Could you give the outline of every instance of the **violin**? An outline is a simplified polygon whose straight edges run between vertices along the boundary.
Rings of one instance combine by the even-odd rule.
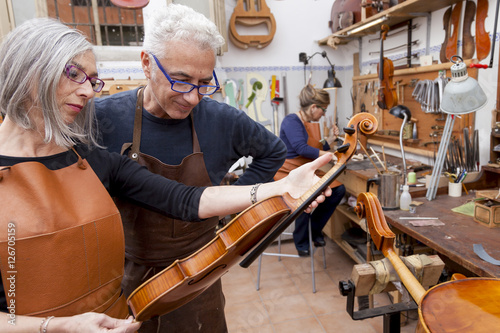
[[[383,50],[383,42],[386,38],[387,33],[390,28],[386,25],[381,25],[381,41],[380,60],[377,69],[379,75],[379,79],[380,85],[377,105],[382,109],[389,109],[393,107],[398,104],[398,99],[397,94],[395,88],[393,84],[394,66],[392,60],[384,57]]]
[[[394,247],[395,235],[387,224],[382,208],[378,199],[374,194],[367,192],[358,195],[355,211],[360,218],[366,217],[367,225],[374,244],[389,260],[400,277],[403,283],[419,307],[419,325],[417,332],[436,333],[497,332],[500,326],[500,279],[490,278],[461,278],[439,284],[426,291],[398,256]]]
[[[375,133],[377,129],[377,119],[367,112],[354,115],[344,130],[346,138],[343,145],[334,153],[337,158],[337,163],[310,189],[299,198],[294,199],[287,193],[282,196],[275,196],[256,203],[239,214],[223,228],[217,231],[216,237],[202,248],[185,259],[177,260],[161,272],[157,274],[137,288],[129,297],[127,301],[130,308],[137,321],[145,321],[153,317],[165,314],[187,303],[203,292],[215,282],[252,249],[241,265],[248,265],[260,255],[267,247],[275,239],[310,205],[315,198],[325,190],[327,186],[337,178],[345,168],[347,162],[356,151],[359,131],[367,135]]]

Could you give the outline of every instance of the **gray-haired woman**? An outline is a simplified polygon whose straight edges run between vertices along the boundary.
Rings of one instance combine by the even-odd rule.
[[[80,33],[52,19],[33,19],[19,26],[8,35],[0,49],[0,107],[4,120],[0,128],[0,193],[2,200],[0,211],[0,269],[3,291],[0,295],[0,331],[19,332],[105,332],[135,332],[140,324],[128,319],[128,310],[120,288],[123,272],[124,250],[123,230],[120,217],[111,197],[119,196],[168,215],[186,220],[199,221],[208,217],[238,212],[250,205],[250,186],[197,188],[185,186],[151,173],[126,157],[107,152],[96,145],[92,99],[104,84],[97,76],[95,57],[90,44]],[[314,170],[327,162],[332,157],[319,159],[283,181],[265,184],[259,187],[257,198],[262,199],[288,192],[296,198],[315,182]],[[314,207],[325,198],[321,194],[310,208]]]

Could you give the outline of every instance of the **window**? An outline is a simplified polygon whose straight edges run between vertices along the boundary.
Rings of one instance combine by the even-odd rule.
[[[47,0],[47,8],[49,17],[57,18],[67,25],[77,29],[84,33],[93,44],[98,45],[131,46],[141,46],[143,42],[144,28],[142,9],[133,10],[120,8],[113,5],[110,0],[97,0],[97,9],[92,6],[92,0]]]

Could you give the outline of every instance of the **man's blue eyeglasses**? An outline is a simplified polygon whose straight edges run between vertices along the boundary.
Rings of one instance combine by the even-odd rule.
[[[172,80],[158,60],[154,54],[151,54],[155,60],[156,63],[161,71],[170,83],[171,85],[171,89],[176,92],[183,93],[190,93],[193,89],[197,88],[199,95],[211,95],[215,93],[220,87],[215,71],[213,71],[213,75],[216,85],[195,85],[187,82]]]

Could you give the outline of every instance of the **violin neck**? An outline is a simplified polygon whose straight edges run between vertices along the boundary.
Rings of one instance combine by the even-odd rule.
[[[297,200],[299,203],[303,203],[307,201],[312,197],[319,191],[321,192],[325,190],[335,179],[337,177],[333,177],[339,169],[340,167],[339,163],[335,165],[327,172],[325,174],[322,178],[307,191]]]
[[[384,77],[383,75],[384,69],[384,62],[383,45],[383,38],[381,37],[380,55],[379,66],[379,80],[382,81],[383,81]]]

